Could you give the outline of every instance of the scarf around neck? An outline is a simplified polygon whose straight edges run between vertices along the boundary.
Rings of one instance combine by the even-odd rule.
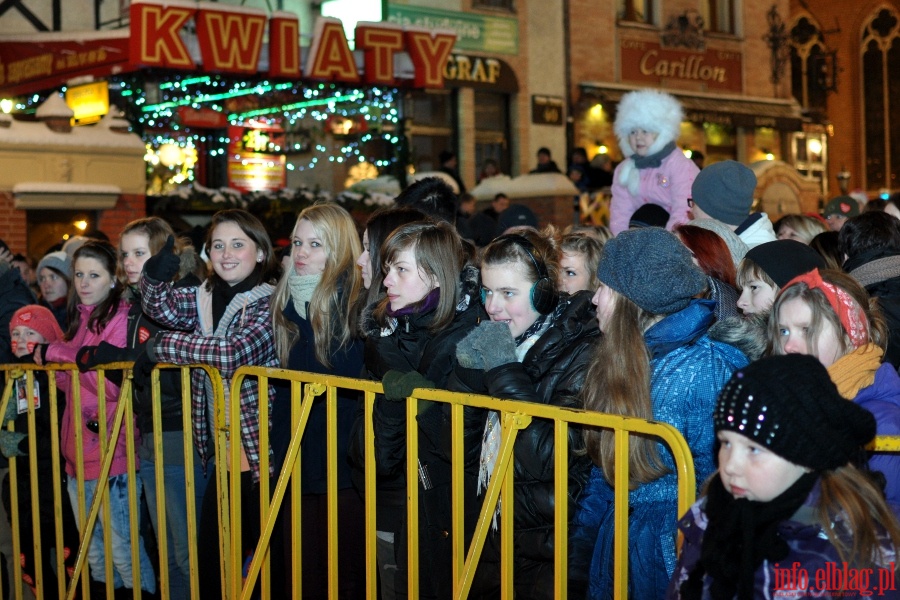
[[[634,155],[630,158],[634,161],[634,164],[637,169],[658,168],[666,157],[673,152],[676,146],[674,141],[671,141],[656,153],[645,156]]]
[[[876,372],[881,364],[883,356],[883,350],[871,342],[854,350],[836,361],[827,370],[842,397],[849,400],[853,400],[861,389],[871,386],[874,382]]]
[[[433,288],[422,300],[407,305],[396,310],[391,309],[389,302],[385,311],[388,316],[396,318],[397,317],[412,314],[424,314],[433,310],[437,307],[440,297],[440,288]]]
[[[307,309],[312,296],[322,277],[321,273],[310,275],[298,275],[292,268],[288,281],[293,305],[299,316],[304,319],[307,319]]]
[[[633,155],[621,163],[617,170],[620,183],[626,187],[632,195],[637,195],[640,188],[640,169],[657,168],[661,166],[663,160],[675,150],[675,141],[667,143],[659,152],[646,156]]]
[[[811,472],[803,475],[783,493],[767,503],[735,498],[725,489],[718,474],[710,481],[705,511],[708,517],[708,524],[703,539],[700,559],[681,588],[681,597],[687,600],[699,600],[703,595],[703,577],[708,574],[711,578],[710,595],[713,600],[753,600],[755,572],[764,561],[782,561],[789,553],[789,545],[778,533],[779,524],[791,518],[803,505],[819,478],[819,473]]]

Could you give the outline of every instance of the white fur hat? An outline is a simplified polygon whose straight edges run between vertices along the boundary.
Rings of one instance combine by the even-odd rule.
[[[626,93],[618,104],[614,130],[621,150],[626,157],[630,157],[635,153],[628,142],[628,134],[635,129],[641,129],[659,134],[649,149],[649,154],[654,154],[670,142],[678,139],[683,115],[681,104],[670,94],[654,89],[645,89]]]

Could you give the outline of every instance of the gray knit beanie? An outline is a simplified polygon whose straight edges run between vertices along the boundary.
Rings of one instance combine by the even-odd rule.
[[[732,160],[727,160],[710,165],[699,172],[692,185],[692,200],[705,213],[711,217],[729,225],[738,226],[748,217],[754,198],[757,181],[756,176],[751,169],[740,163]]]
[[[54,269],[63,275],[70,283],[72,279],[72,262],[70,256],[64,251],[61,250],[49,253],[42,258],[39,263],[37,269],[38,276],[43,268],[48,267]]]
[[[641,308],[651,313],[665,315],[676,312],[686,307],[693,297],[703,292],[707,285],[706,276],[693,264],[690,251],[670,232],[661,228],[650,227],[624,231],[606,243],[598,269],[598,277],[601,282],[628,298]]]
[[[697,219],[690,221],[689,225],[694,225],[706,229],[715,233],[724,240],[729,251],[736,269],[749,250],[749,248],[745,242],[727,226],[720,221],[713,219]]]

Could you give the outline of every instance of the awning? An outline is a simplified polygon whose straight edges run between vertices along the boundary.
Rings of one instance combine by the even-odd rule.
[[[798,131],[802,129],[803,120],[800,105],[793,99],[774,99],[757,97],[695,92],[690,93],[676,90],[665,90],[680,100],[683,106],[686,120],[697,123],[708,122],[745,128],[768,127],[789,131]],[[582,100],[594,100],[606,105],[616,104],[625,93],[641,88],[619,84],[584,82],[580,84]]]

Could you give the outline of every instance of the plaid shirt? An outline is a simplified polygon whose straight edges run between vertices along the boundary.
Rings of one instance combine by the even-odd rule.
[[[269,284],[263,284],[249,291],[236,295],[227,308],[216,329],[212,330],[211,293],[202,285],[198,287],[173,288],[171,284],[141,277],[142,304],[146,314],[164,326],[176,330],[159,333],[155,339],[154,350],[158,361],[179,364],[203,363],[217,368],[222,375],[227,405],[232,374],[242,365],[278,366],[270,310],[270,297],[273,287]],[[259,479],[259,464],[260,460],[258,407],[259,397],[258,382],[250,377],[242,384],[240,392],[240,413],[241,441],[255,481]],[[194,442],[205,466],[208,459],[210,425],[207,415],[211,393],[210,381],[203,370],[195,370],[192,374],[192,388],[196,393],[192,394],[192,409]],[[267,400],[271,411],[271,385]]]

